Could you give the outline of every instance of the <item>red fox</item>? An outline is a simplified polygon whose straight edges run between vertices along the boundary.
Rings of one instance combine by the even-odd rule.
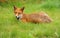
[[[17,19],[18,20],[22,20],[24,22],[29,22],[38,23],[42,22],[40,23],[44,22],[47,23],[52,22],[52,20],[47,14],[43,12],[30,14],[25,14],[23,13],[24,9],[24,7],[20,8],[17,8],[15,5],[14,7],[14,12]]]

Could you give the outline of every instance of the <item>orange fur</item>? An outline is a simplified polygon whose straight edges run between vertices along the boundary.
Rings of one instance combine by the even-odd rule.
[[[19,16],[20,14],[20,18],[18,18],[24,22],[31,22],[35,23],[44,22],[51,22],[52,20],[47,14],[43,12],[30,14],[25,14],[23,13],[24,7],[22,8],[18,8],[14,6],[14,12],[16,16]]]

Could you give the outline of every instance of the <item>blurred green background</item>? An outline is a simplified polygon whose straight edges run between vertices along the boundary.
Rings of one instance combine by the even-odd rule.
[[[60,38],[60,0],[0,0],[0,38]],[[31,23],[30,22],[24,23],[21,21],[16,20],[14,13],[14,9],[13,8],[14,5],[20,8],[24,6],[25,8],[24,13],[29,14],[34,12],[38,12],[37,13],[41,11],[43,11],[47,13],[53,20],[53,22],[49,23],[41,23],[37,24]]]

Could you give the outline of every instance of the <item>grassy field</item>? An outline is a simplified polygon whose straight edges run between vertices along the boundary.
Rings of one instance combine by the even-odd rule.
[[[57,2],[56,0],[55,2],[50,3],[52,2],[47,2],[43,4],[44,3],[40,4],[34,4],[28,3],[30,4],[23,4],[25,5],[18,3],[16,3],[16,6],[19,7],[25,6],[25,8],[24,13],[29,14],[34,12],[38,12],[37,13],[41,11],[43,11],[47,13],[53,20],[53,22],[49,23],[41,23],[37,24],[31,23],[24,23],[20,21],[16,20],[16,19],[13,12],[14,12],[13,9],[12,2],[11,5],[1,4],[0,5],[0,38],[60,38],[60,9],[59,5],[60,5],[59,1]],[[56,5],[55,3],[56,2]],[[48,5],[48,3],[49,3],[49,4]]]

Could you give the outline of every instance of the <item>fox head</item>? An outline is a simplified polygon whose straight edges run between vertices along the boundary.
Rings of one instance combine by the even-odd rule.
[[[24,7],[20,8],[17,8],[15,5],[14,7],[14,12],[17,19],[17,20],[21,19],[23,15]]]

